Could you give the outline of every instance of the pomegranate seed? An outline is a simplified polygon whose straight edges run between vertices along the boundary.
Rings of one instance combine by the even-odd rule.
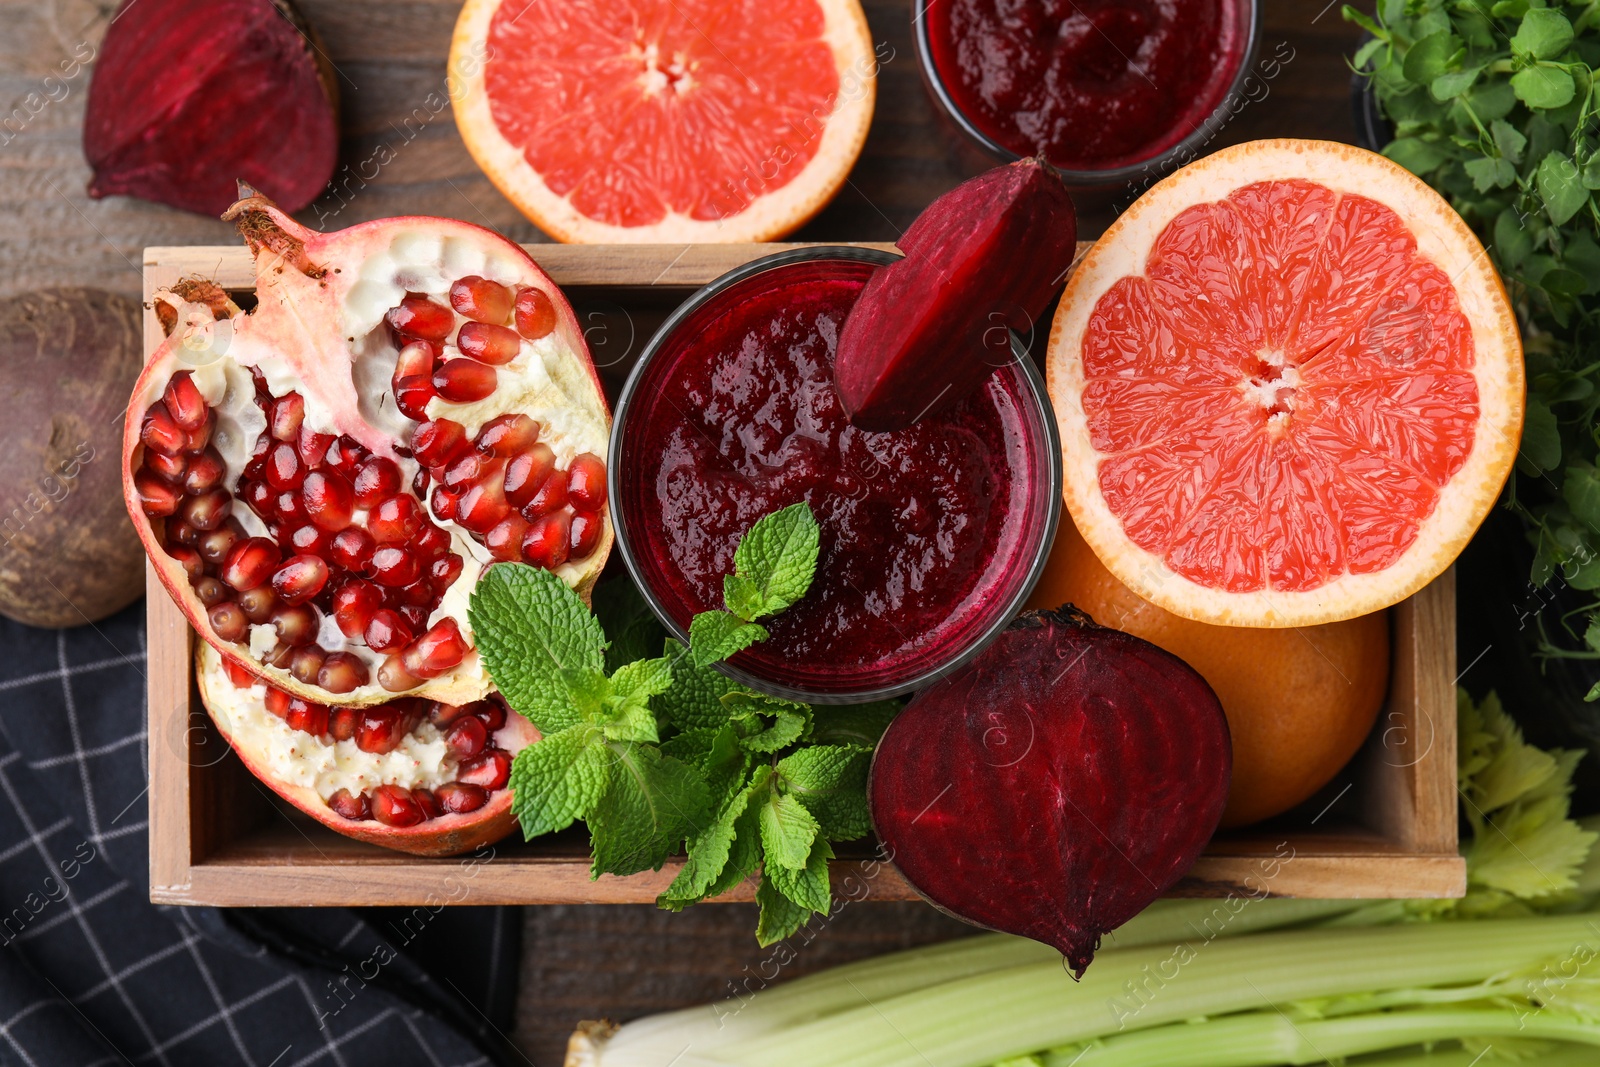
[[[412,376],[430,377],[435,367],[439,352],[438,347],[429,341],[416,340],[408,343],[402,347],[397,355],[396,366],[392,376],[394,380]]]
[[[201,495],[187,497],[179,510],[180,518],[198,530],[207,531],[215,529],[230,515],[234,501],[226,489],[216,488]]]
[[[493,559],[504,562],[520,561],[522,540],[528,529],[528,522],[514,513],[499,522],[485,534],[483,543],[488,548]]]
[[[504,326],[477,322],[472,322],[463,325],[458,332],[456,343],[462,355],[485,364],[503,365],[515,359],[520,352],[521,339],[515,331]]]
[[[383,457],[373,457],[366,461],[357,472],[352,484],[355,503],[364,508],[371,508],[400,489],[402,478],[399,467],[393,460]]]
[[[373,615],[381,606],[383,599],[383,592],[374,583],[361,579],[345,581],[335,592],[332,601],[335,620],[340,630],[347,638],[356,639],[362,638]]]
[[[309,520],[304,501],[299,491],[291,489],[277,493],[273,499],[273,514],[280,521],[277,525],[290,529]],[[281,541],[282,537],[274,532],[274,539]]]
[[[305,478],[305,469],[294,445],[280,442],[271,449],[268,456],[265,471],[265,477],[268,485],[279,491],[297,489]]]
[[[461,494],[453,492],[441,485],[433,489],[430,501],[430,507],[434,516],[442,521],[453,521],[456,516]]]
[[[345,652],[335,652],[328,656],[319,672],[317,682],[319,687],[332,693],[346,693],[368,683],[369,676],[368,667],[353,654]]]
[[[557,471],[552,473],[532,495],[522,509],[522,514],[531,521],[540,516],[556,512],[565,507],[568,501],[567,480]]]
[[[447,419],[438,419],[421,423],[412,431],[411,446],[415,459],[425,467],[434,468],[444,466],[467,451],[469,447],[464,426],[457,422]]]
[[[265,706],[268,711],[281,719],[286,717],[293,699],[289,693],[274,686],[268,685],[266,691]]]
[[[435,592],[441,594],[455,582],[462,572],[464,564],[461,556],[453,553],[431,563],[429,569],[429,582]]]
[[[429,376],[407,376],[394,380],[393,387],[397,408],[411,420],[420,421],[428,418],[425,410],[428,403],[438,395]]]
[[[370,576],[372,555],[375,546],[371,537],[366,531],[353,527],[342,531],[333,537],[329,546],[329,554],[334,562],[345,569],[361,575]]]
[[[496,457],[505,458],[524,451],[537,443],[539,435],[539,425],[526,415],[517,413],[498,416],[483,425],[474,442],[479,451]]]
[[[599,512],[606,500],[607,492],[605,463],[593,453],[584,453],[575,457],[568,468],[568,497],[576,509]]]
[[[267,457],[273,443],[269,434],[263,432],[258,438],[253,450],[252,455],[241,471],[242,481],[260,480],[264,476]]]
[[[498,472],[493,472],[490,477],[468,489],[457,504],[455,522],[474,533],[485,534],[513,512],[506,499]]]
[[[399,711],[392,706],[385,705],[361,710],[361,720],[355,731],[355,740],[358,748],[369,753],[382,754],[395,750],[406,735]]]
[[[206,576],[192,583],[196,595],[203,606],[209,608],[221,602],[227,596],[227,589],[214,577]]]
[[[196,551],[185,546],[179,545],[173,545],[165,548],[167,555],[179,564],[184,570],[187,580],[191,583],[204,576],[204,563]]]
[[[314,432],[308,425],[302,425],[297,444],[297,450],[303,462],[308,469],[316,469],[326,465],[329,451],[336,439],[334,435]]]
[[[192,430],[185,431],[184,444],[184,450],[191,453],[199,453],[205,449],[210,441],[212,432],[215,426],[215,416],[209,412],[207,418],[200,427]]]
[[[360,444],[348,436],[339,436],[329,448],[326,458],[326,465],[347,478],[353,476],[355,470],[368,454]]]
[[[290,605],[301,604],[320,593],[329,576],[328,564],[316,555],[296,555],[286,561],[272,576],[272,588],[284,602]]]
[[[361,713],[356,709],[346,707],[334,708],[330,718],[330,735],[336,742],[351,740],[355,735],[361,719]]]
[[[415,635],[399,613],[391,609],[379,609],[372,617],[365,631],[364,639],[368,647],[379,653],[387,653],[401,649],[413,639]]]
[[[413,606],[421,608],[427,607],[435,601],[436,595],[429,584],[424,580],[419,580],[405,587],[400,590],[401,609],[402,613],[407,606]]]
[[[223,562],[231,549],[244,535],[241,527],[236,520],[229,519],[216,529],[204,533],[197,542],[196,547],[202,558],[208,563],[219,564]]]
[[[479,809],[487,803],[488,797],[484,790],[478,786],[456,782],[444,783],[434,791],[442,808],[449,813],[465,814]]]
[[[173,543],[193,547],[197,546],[204,533],[181,519],[173,518],[165,524],[165,535],[167,540]]]
[[[370,802],[372,817],[385,825],[400,828],[414,826],[424,821],[426,816],[411,794],[399,786],[386,784],[378,787],[373,791]]]
[[[295,649],[291,646],[281,643],[263,655],[263,662],[275,667],[286,670],[291,666]]]
[[[269,613],[269,618],[281,642],[289,647],[296,648],[313,644],[317,639],[320,629],[320,615],[312,605],[286,603],[275,607]]]
[[[421,572],[421,564],[414,552],[408,549],[385,544],[375,551],[372,558],[375,579],[379,584],[392,587],[401,587],[409,585],[417,579]]]
[[[168,412],[179,427],[185,431],[197,429],[204,424],[209,413],[209,409],[189,371],[180,371],[171,378],[163,394],[163,402]]]
[[[488,732],[483,722],[475,717],[468,716],[461,719],[449,728],[445,736],[446,741],[459,760],[463,762],[475,758],[484,750],[488,740]]]
[[[419,686],[422,680],[411,674],[404,668],[402,653],[393,653],[379,667],[377,676],[380,687],[390,692],[403,692]]]
[[[442,732],[446,730],[455,722],[463,716],[469,714],[466,705],[453,705],[436,701],[430,703],[427,714],[428,721]]]
[[[332,532],[340,532],[350,525],[356,500],[351,483],[338,473],[331,471],[313,471],[305,477],[301,490],[301,503],[308,518],[320,528]]]
[[[461,315],[481,323],[504,323],[511,317],[513,306],[513,294],[507,286],[476,275],[469,275],[458,280],[452,285],[449,296],[453,309]]]
[[[427,818],[436,818],[444,814],[444,810],[432,791],[425,788],[414,788],[411,795]]]
[[[425,498],[431,483],[431,476],[427,468],[419,466],[413,477],[411,486],[412,494],[420,500]]]
[[[449,535],[440,527],[427,523],[414,540],[412,546],[423,562],[430,562],[441,557],[447,553],[451,544]]]
[[[257,588],[267,581],[281,560],[279,549],[273,542],[261,537],[250,537],[236,543],[229,552],[221,567],[219,575],[221,580],[236,590],[248,590]]]
[[[570,550],[570,521],[567,512],[562,511],[543,516],[533,521],[522,543],[523,557],[528,563],[552,570],[567,562]]]
[[[399,334],[434,342],[442,342],[447,339],[455,325],[455,317],[451,310],[420,294],[408,293],[398,306],[391,309],[386,316],[388,322]]]
[[[503,463],[490,456],[474,451],[469,451],[452,463],[445,471],[441,480],[448,489],[460,493],[465,492],[469,487],[501,469]]]
[[[420,507],[415,499],[406,495],[396,495],[382,502],[370,514],[367,523],[368,532],[379,544],[392,544],[410,541],[420,529],[423,519]]]
[[[431,678],[441,675],[459,665],[467,652],[467,645],[460,633],[455,619],[447,617],[441,620],[403,651],[402,660],[406,672],[416,677]]]
[[[139,498],[142,511],[151,518],[169,516],[175,513],[182,499],[179,490],[147,470],[136,471],[133,479],[135,490]]]
[[[468,359],[448,359],[434,371],[431,383],[438,395],[448,401],[456,403],[470,403],[484,399],[493,393],[497,384],[497,373],[493,367]]]
[[[365,794],[352,795],[347,789],[339,789],[326,800],[329,808],[346,820],[359,821],[369,819],[371,811],[370,804]]]
[[[289,709],[285,719],[291,728],[319,737],[327,733],[329,720],[329,709],[323,705],[311,703],[299,698],[295,698],[290,701]]]
[[[264,584],[246,590],[239,595],[239,603],[247,618],[253,623],[263,623],[267,622],[278,603],[276,596],[269,584]]]
[[[183,473],[183,484],[185,492],[194,495],[206,493],[221,485],[226,474],[226,463],[214,448],[208,448],[187,464],[187,471]]]
[[[505,751],[498,748],[491,748],[479,757],[461,766],[456,779],[462,784],[475,785],[489,791],[493,791],[504,787],[509,778],[511,759]]]
[[[493,698],[475,702],[468,707],[485,723],[486,728],[490,734],[497,732],[505,725],[507,715],[505,707]]]
[[[249,670],[225,655],[222,660],[223,668],[231,683],[238,688],[247,688],[256,684],[256,678]]]
[[[188,457],[181,453],[170,456],[147,448],[144,457],[144,466],[162,480],[176,485],[183,480],[188,467]]]
[[[307,524],[296,528],[290,532],[286,541],[286,548],[292,555],[311,555],[329,558],[331,548],[331,539],[329,534],[313,525]]]
[[[272,437],[279,441],[293,444],[297,442],[304,417],[304,400],[298,393],[290,393],[273,401],[267,416],[268,430]]]
[[[146,412],[141,427],[141,440],[147,448],[172,456],[185,450],[187,432],[175,421],[161,401],[157,401]]]
[[[274,504],[277,493],[263,481],[246,482],[242,487],[241,497],[254,512],[266,521],[276,516]]]
[[[229,642],[240,642],[248,631],[249,621],[237,603],[230,601],[223,601],[212,606],[208,612],[208,620],[214,632],[221,640]]]
[[[315,685],[322,666],[325,661],[326,653],[320,646],[313,644],[294,648],[288,669],[293,677],[306,685]]]
[[[569,559],[575,561],[584,559],[591,555],[598,546],[603,532],[603,520],[599,513],[579,511],[573,514],[570,520],[570,548]]]
[[[550,334],[556,323],[556,312],[550,297],[538,288],[528,287],[520,290],[515,299],[515,319],[517,331],[525,339],[536,340]]]
[[[537,444],[511,458],[507,466],[504,485],[508,501],[515,507],[522,508],[527,504],[555,470],[555,455],[547,445]]]

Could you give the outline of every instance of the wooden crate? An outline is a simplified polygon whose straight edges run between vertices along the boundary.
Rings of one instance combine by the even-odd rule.
[[[677,875],[677,861],[656,872],[590,881],[582,828],[529,844],[511,838],[473,857],[420,859],[343,838],[282,803],[229,752],[198,701],[191,674],[195,636],[152,572],[147,579],[150,883],[153,903],[224,906],[505,904],[650,902]],[[1448,573],[1391,611],[1393,651],[1389,698],[1366,747],[1320,796],[1268,825],[1219,836],[1174,892],[1186,896],[1445,897],[1465,892],[1465,867],[1457,852],[1454,609],[1453,575]],[[690,292],[739,264],[791,245],[583,246],[540,245],[529,249],[572,299],[589,334],[608,393],[614,398],[631,363],[657,325]],[[144,260],[145,297],[191,273],[213,278],[230,291],[247,292],[253,283],[250,257],[243,247],[147,248]],[[896,872],[865,849],[834,861],[835,892],[853,899],[904,900],[915,896]],[[145,315],[147,356],[162,340],[153,315]],[[751,901],[754,887],[747,882],[719,899]]]

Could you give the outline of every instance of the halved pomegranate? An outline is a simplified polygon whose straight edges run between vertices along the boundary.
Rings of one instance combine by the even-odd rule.
[[[315,704],[270,685],[223,657],[209,644],[201,644],[195,660],[199,693],[211,717],[247,768],[280,796],[316,820],[348,837],[418,855],[443,856],[469,851],[504,837],[515,824],[508,784],[511,761],[518,751],[541,738],[537,729],[520,714],[509,712],[497,694],[460,706],[406,696],[383,705],[354,707]]]
[[[373,221],[327,235],[304,229],[259,195],[249,195],[228,211],[255,255],[258,306],[243,314],[215,283],[190,279],[156,295],[152,306],[167,337],[134,388],[124,438],[124,487],[133,522],[165,585],[207,643],[272,686],[317,705],[354,707],[386,703],[403,694],[459,706],[486,696],[490,681],[473,651],[467,597],[483,568],[495,560],[523,560],[550,568],[585,596],[604,565],[612,539],[603,472],[610,417],[579,325],[559,289],[517,245],[480,227],[452,220],[412,217]]]

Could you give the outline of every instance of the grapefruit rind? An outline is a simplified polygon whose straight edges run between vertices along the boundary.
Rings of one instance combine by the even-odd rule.
[[[1525,384],[1520,336],[1504,287],[1481,243],[1444,199],[1414,175],[1380,155],[1339,143],[1283,139],[1252,142],[1227,148],[1186,167],[1151,188],[1110,227],[1078,265],[1067,286],[1054,320],[1047,356],[1047,378],[1062,437],[1065,504],[1086,541],[1117,578],[1147,600],[1183,617],[1221,625],[1266,627],[1302,626],[1348,619],[1393,605],[1425,586],[1452,563],[1496,502],[1518,452],[1524,408]],[[1300,178],[1384,204],[1410,226],[1420,256],[1451,278],[1459,305],[1471,328],[1480,412],[1471,450],[1462,466],[1440,489],[1435,509],[1420,523],[1414,542],[1386,569],[1370,573],[1344,573],[1313,589],[1233,592],[1199,584],[1171,569],[1162,557],[1135,544],[1101,493],[1098,474],[1102,454],[1092,445],[1082,397],[1086,384],[1082,353],[1086,329],[1100,299],[1120,278],[1144,275],[1147,256],[1165,227],[1181,212],[1196,205],[1221,200],[1243,185]]]
[[[756,197],[744,211],[715,220],[701,220],[670,212],[662,221],[646,226],[617,226],[583,215],[566,197],[556,193],[527,162],[522,151],[505,138],[493,118],[484,80],[490,25],[503,0],[468,0],[457,19],[448,60],[448,88],[458,129],[471,155],[494,185],[533,222],[555,239],[568,243],[727,243],[772,241],[809,222],[840,190],[864,145],[874,109],[877,65],[867,21],[857,0],[817,0],[826,26],[821,38],[831,46],[841,87],[836,107],[828,115],[816,153],[803,170],[787,184]]]

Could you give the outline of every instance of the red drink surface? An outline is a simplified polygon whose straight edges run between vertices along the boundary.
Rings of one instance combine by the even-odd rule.
[[[1197,129],[1222,102],[1241,64],[1247,33],[1241,0],[938,0],[927,11],[931,59],[956,106],[980,131],[1019,156],[1041,154],[1051,163],[1066,170],[1102,170],[1137,164],[1160,154]]]
[[[719,294],[681,324],[653,360],[632,394],[618,461],[619,497],[635,562],[669,615],[684,628],[696,612],[722,607],[722,586],[740,537],[762,516],[805,499],[822,527],[819,566],[809,594],[788,611],[762,621],[771,636],[732,661],[753,675],[805,691],[850,693],[902,684],[958,654],[1002,612],[1032,563],[1024,520],[1041,444],[1035,405],[1023,370],[1007,366],[958,407],[891,434],[868,433],[850,425],[833,386],[832,363],[838,332],[874,265],[846,260],[815,260],[768,269]]]

